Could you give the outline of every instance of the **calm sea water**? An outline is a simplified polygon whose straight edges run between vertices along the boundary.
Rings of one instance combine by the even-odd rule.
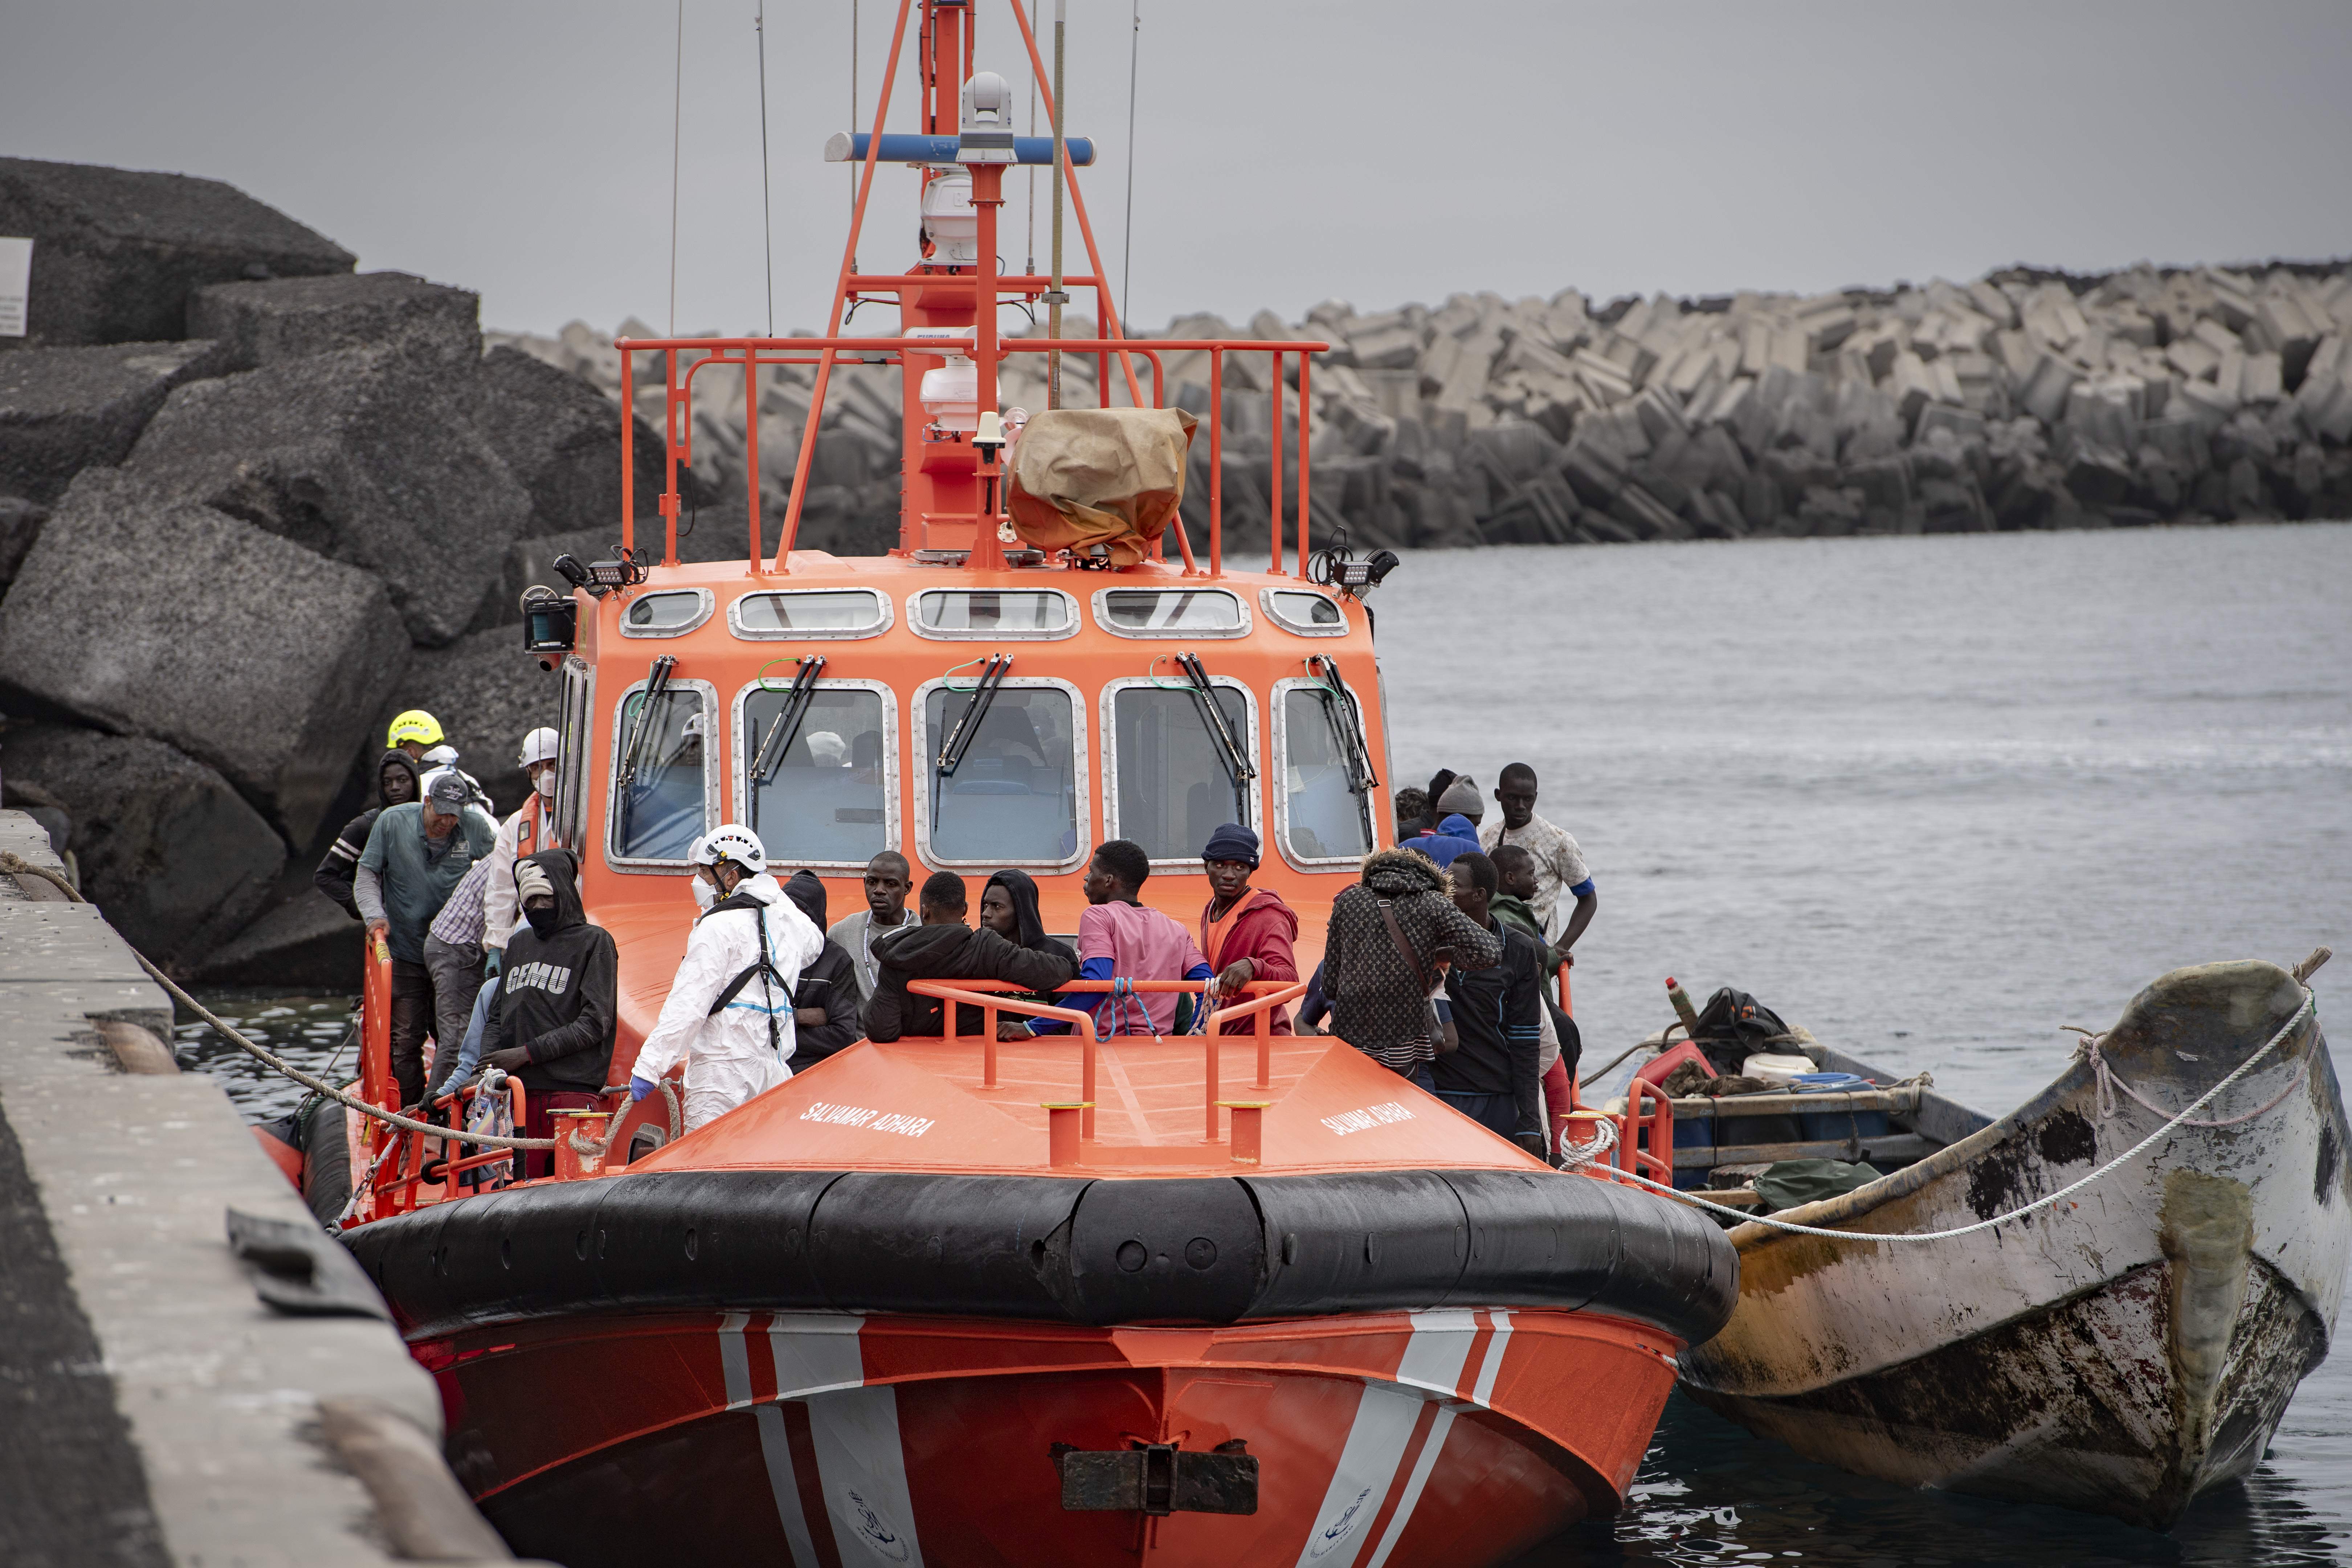
[[[1611,1054],[1669,1019],[1661,982],[1673,973],[1698,995],[1734,984],[1828,1040],[1902,1074],[1928,1068],[1950,1093],[1998,1115],[2056,1075],[2072,1047],[2060,1025],[2105,1026],[2146,981],[2181,964],[2250,955],[2291,963],[2322,942],[2347,952],[2315,979],[2323,1020],[2352,1037],[2352,524],[2286,527],[1433,552],[1411,557],[1375,598],[1401,780],[1464,768],[1489,788],[1501,763],[1528,761],[1542,776],[1540,810],[1578,835],[1594,868],[1602,908],[1579,951],[1575,998],[1589,1052]],[[2063,1511],[1902,1489],[1809,1464],[1678,1397],[1671,1404],[1628,1510],[1527,1556],[1522,1563],[2133,1564],[2337,1562],[2352,1550],[2352,1354],[2307,1379],[2252,1480],[2201,1500],[2168,1537]],[[315,1068],[335,1053],[350,1000],[241,995],[218,1003]],[[280,1113],[299,1096],[195,1028],[183,1030],[184,1059],[219,1074],[250,1117]]]
[[[2323,942],[2345,953],[2315,978],[2321,1013],[2339,1043],[2352,1039],[2352,525],[1435,552],[1411,557],[1375,597],[1401,781],[1454,766],[1490,788],[1503,763],[1528,761],[1543,781],[1538,809],[1579,837],[1602,900],[1574,973],[1576,1010],[1594,1064],[1670,1019],[1662,980],[1673,973],[1697,995],[1736,984],[1828,1041],[1903,1074],[1927,1068],[1956,1097],[1998,1115],[2056,1076],[2073,1048],[2060,1025],[2106,1026],[2139,985],[2177,965],[2248,956],[2291,963]],[[2058,1510],[1905,1490],[1812,1465],[1678,1397],[1670,1408],[1627,1514],[1545,1548],[1526,1563],[2116,1563],[2335,1562],[2352,1549],[2352,1355],[2338,1355],[2304,1384],[2265,1463],[2249,1484],[2201,1500],[2168,1538]]]

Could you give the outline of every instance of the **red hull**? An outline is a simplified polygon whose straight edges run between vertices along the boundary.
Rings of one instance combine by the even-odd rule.
[[[486,1512],[518,1551],[581,1567],[692,1562],[844,1568],[892,1563],[968,1568],[1003,1564],[1316,1564],[1319,1568],[1466,1567],[1502,1560],[1576,1520],[1619,1507],[1674,1381],[1673,1338],[1622,1321],[1555,1310],[1451,1309],[1201,1328],[1114,1328],[806,1313],[688,1314],[520,1325],[417,1345],[449,1403],[453,1458]],[[1237,1438],[1260,1460],[1258,1510],[1252,1515],[1065,1511],[1053,1445],[1115,1451],[1140,1440],[1206,1451]]]

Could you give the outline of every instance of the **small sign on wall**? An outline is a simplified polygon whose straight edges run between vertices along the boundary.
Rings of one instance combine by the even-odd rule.
[[[34,241],[29,237],[0,237],[0,336],[21,337],[27,335],[29,270]]]

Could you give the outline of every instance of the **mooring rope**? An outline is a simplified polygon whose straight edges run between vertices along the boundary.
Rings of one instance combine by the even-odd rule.
[[[2315,998],[2308,987],[2302,987],[2304,999],[2287,1023],[2233,1071],[2124,1153],[2079,1180],[2010,1212],[1961,1227],[1930,1232],[1867,1233],[1811,1226],[1748,1213],[1695,1197],[1690,1194],[1626,1170],[1611,1173],[1693,1205],[1745,1224],[1756,1224],[1788,1233],[1844,1240],[1874,1242],[1924,1242],[1953,1239],[1998,1226],[2054,1205],[2096,1183],[2136,1158],[2180,1126],[2226,1125],[2230,1123],[2198,1123],[2189,1119],[2222,1093],[2297,1030],[2307,1016],[2315,1016]],[[2270,1110],[2286,1097],[2283,1095],[2263,1109]]]
[[[553,1150],[557,1140],[474,1133],[422,1121],[381,1109],[299,1069],[274,1053],[254,1042],[197,1001],[142,953],[131,950],[141,967],[175,999],[236,1046],[289,1079],[355,1111],[398,1129],[487,1147],[523,1150]],[[51,883],[75,903],[90,903],[61,875],[27,862],[12,852],[0,851],[0,872],[19,877],[33,876]]]

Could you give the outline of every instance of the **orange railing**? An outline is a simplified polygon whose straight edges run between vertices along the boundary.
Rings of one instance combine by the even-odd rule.
[[[1311,378],[1309,357],[1329,347],[1322,342],[1272,342],[1255,340],[1013,339],[998,344],[999,360],[1014,353],[1087,353],[1098,359],[1098,401],[1108,391],[1111,355],[1145,359],[1151,372],[1151,408],[1166,406],[1165,353],[1206,353],[1210,358],[1209,459],[1209,576],[1222,575],[1223,389],[1225,354],[1247,353],[1270,355],[1275,437],[1269,458],[1270,573],[1285,571],[1285,359],[1296,356],[1298,384],[1297,485],[1296,572],[1305,577],[1309,561]],[[666,487],[658,507],[666,525],[665,559],[676,560],[680,510],[677,469],[692,464],[692,399],[694,380],[707,366],[729,366],[754,378],[761,368],[801,364],[825,369],[837,354],[941,355],[940,340],[873,336],[814,338],[723,338],[618,340],[624,387],[633,384],[632,354],[662,353],[668,382],[665,401]],[[785,574],[806,482],[796,483],[771,571]],[[761,486],[748,481],[749,561],[761,563],[763,518]],[[752,395],[745,429],[745,468],[750,477],[760,473],[757,398]],[[634,480],[623,489],[623,546],[635,550]],[[803,435],[803,452],[810,451],[825,406],[821,395],[812,400]],[[624,418],[622,443],[625,472],[634,473],[634,419]],[[1181,519],[1171,520],[1186,553],[1187,572],[1196,571]],[[895,279],[907,286],[936,286],[936,274]],[[982,528],[974,543],[992,538],[992,530]],[[1025,285],[1042,280],[1024,278],[1006,280]]]
[[[908,981],[908,992],[943,1001],[942,1038],[963,1039],[956,1003],[982,1009],[982,1086],[999,1087],[997,1027],[999,1012],[1063,1020],[1081,1036],[1080,1138],[1093,1140],[1098,1033],[1092,1011],[1051,1005],[1008,994],[1018,989],[1004,982]],[[1271,1012],[1301,995],[1308,989],[1306,982],[1255,981],[1244,987],[1254,1000],[1211,1012],[1202,1025],[1206,1033],[1160,1037],[1193,1041],[1204,1046],[1204,1142],[1220,1142],[1220,1047],[1227,1043],[1254,1038],[1257,1046],[1255,1089],[1271,1088]],[[1109,994],[1119,989],[1143,994],[1204,994],[1212,983],[1206,980],[1129,981],[1080,979],[1065,984],[1057,994]],[[1254,1036],[1223,1036],[1222,1024],[1254,1018]]]

